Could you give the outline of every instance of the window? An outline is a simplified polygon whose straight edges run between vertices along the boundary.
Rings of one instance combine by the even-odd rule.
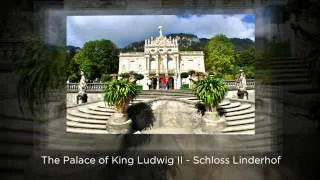
[[[168,69],[174,69],[174,63],[173,59],[169,58],[168,61]]]
[[[156,68],[156,61],[153,57],[150,61],[150,68],[151,70],[155,70]]]
[[[129,71],[137,71],[138,70],[137,63],[134,61],[130,61]]]

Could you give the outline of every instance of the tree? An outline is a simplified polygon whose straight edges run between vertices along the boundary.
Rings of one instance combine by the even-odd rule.
[[[100,78],[102,74],[109,74],[116,73],[118,72],[118,68],[119,56],[118,58],[119,51],[115,44],[109,40],[102,39],[102,40],[89,41],[85,43],[83,47],[80,51],[80,52],[76,54],[74,58],[76,63],[79,64],[79,69],[84,72],[85,72],[87,78],[91,80],[93,80],[96,78]]]
[[[247,48],[247,49],[237,52],[235,56],[234,64],[235,66],[233,70],[233,75],[237,75],[238,74],[240,69],[243,69],[245,73],[247,78],[254,78],[255,70],[255,47],[252,45]]]
[[[221,34],[215,36],[209,40],[207,45],[205,48],[205,63],[206,71],[210,71],[215,72],[219,74],[228,74],[232,73],[233,66],[232,62],[234,61],[234,57],[235,49],[230,39],[228,39],[225,35]]]
[[[206,107],[208,111],[213,111],[218,104],[222,101],[227,91],[228,90],[226,85],[222,79],[218,78],[210,77],[210,76],[203,80],[196,81],[193,87],[194,92],[197,98],[198,98],[203,102]]]

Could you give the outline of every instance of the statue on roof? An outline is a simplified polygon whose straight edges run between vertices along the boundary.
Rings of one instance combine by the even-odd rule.
[[[162,31],[162,26],[158,26],[159,32],[159,36],[162,37],[163,36]]]

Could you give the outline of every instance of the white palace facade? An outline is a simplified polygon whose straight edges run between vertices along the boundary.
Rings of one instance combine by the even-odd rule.
[[[119,60],[119,74],[123,73],[127,73],[134,72],[144,75],[144,79],[139,81],[138,83],[143,86],[144,91],[145,90],[149,89],[147,83],[148,79],[152,79],[152,89],[161,89],[161,78],[165,76],[168,77],[169,87],[171,89],[180,89],[182,82],[180,75],[183,72],[195,71],[196,72],[205,72],[204,59],[204,55],[203,51],[179,51],[178,47],[178,43],[177,39],[169,37],[163,36],[162,32],[162,28],[163,27],[159,26],[159,36],[145,40],[144,48],[144,52],[132,52],[120,53]]]

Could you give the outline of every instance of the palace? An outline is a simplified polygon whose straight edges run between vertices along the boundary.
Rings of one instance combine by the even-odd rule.
[[[151,84],[152,89],[161,89],[161,79],[166,76],[168,80],[168,89],[180,89],[182,83],[182,79],[180,75],[183,72],[187,72],[192,71],[205,73],[204,58],[203,51],[179,51],[178,45],[178,40],[175,38],[167,37],[162,34],[162,28],[163,27],[159,26],[159,36],[150,38],[145,40],[144,52],[138,52],[120,53],[119,60],[119,74],[124,73],[134,72],[139,73],[144,75],[144,79],[139,81],[138,83],[143,86],[144,91],[145,90],[149,89],[148,84],[148,79],[151,79],[152,85]],[[189,79],[183,79],[188,83]]]

